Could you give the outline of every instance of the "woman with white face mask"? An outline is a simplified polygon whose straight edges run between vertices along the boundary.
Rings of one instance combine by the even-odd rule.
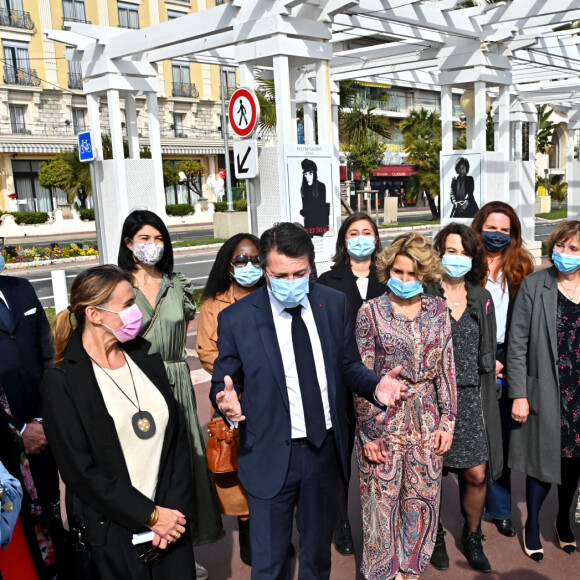
[[[191,282],[184,274],[173,272],[173,252],[168,230],[160,218],[152,212],[145,210],[135,210],[127,217],[123,225],[118,260],[118,266],[131,273],[136,302],[143,314],[143,322],[139,334],[151,343],[151,352],[158,352],[163,359],[174,394],[186,418],[188,438],[191,449],[191,461],[194,483],[194,498],[197,516],[192,524],[192,537],[195,546],[218,541],[224,534],[215,488],[207,467],[204,442],[197,414],[196,402],[185,349],[185,341],[188,323],[195,317],[196,309]],[[207,572],[197,565],[197,579],[207,578]]]
[[[332,259],[334,263],[330,270],[322,274],[318,279],[319,283],[340,291],[346,294],[349,301],[353,326],[353,332],[358,311],[365,301],[376,298],[384,293],[387,288],[385,284],[378,281],[375,263],[376,257],[382,250],[377,226],[365,212],[355,212],[345,219],[338,233],[336,245],[336,252]],[[339,491],[339,513],[333,539],[336,550],[343,555],[353,555],[354,547],[348,517],[348,481],[341,480]],[[354,409],[352,396],[349,392],[347,399],[347,415],[349,419],[349,458],[354,446]]]
[[[357,316],[356,336],[363,363],[381,376],[390,371],[399,369],[398,379],[408,386],[408,399],[398,406],[383,411],[355,395],[357,430],[356,447],[359,466],[364,547],[361,572],[370,580],[384,580],[397,577],[409,580],[418,578],[427,566],[432,553],[437,523],[443,456],[451,448],[456,412],[455,372],[449,313],[444,299],[423,293],[423,283],[440,283],[443,272],[440,259],[431,242],[416,232],[399,235],[377,259],[378,280],[387,283],[388,292],[363,304]]]
[[[514,305],[508,354],[508,396],[513,400],[509,458],[510,467],[526,474],[526,499],[527,517],[524,528],[523,547],[526,555],[540,563],[544,555],[540,534],[540,509],[553,483],[558,487],[558,510],[555,520],[555,530],[560,548],[569,555],[576,551],[577,543],[570,525],[570,511],[580,476],[580,365],[578,361],[580,346],[580,221],[571,220],[564,222],[554,229],[548,244],[548,254],[553,266],[533,273],[523,280]]]
[[[461,509],[465,519],[462,538],[464,552],[472,568],[480,572],[487,572],[492,569],[482,547],[481,520],[486,497],[486,465],[493,481],[502,474],[503,460],[500,415],[497,397],[499,388],[495,376],[496,334],[495,310],[491,294],[479,284],[487,276],[484,249],[476,233],[465,224],[451,223],[440,231],[433,242],[441,257],[445,272],[441,284],[427,284],[425,292],[444,298],[450,311],[457,387],[457,414],[453,444],[444,458],[444,471],[459,473]],[[439,522],[436,541],[431,563],[435,568],[443,570],[449,568],[449,559],[446,551],[443,526]]]

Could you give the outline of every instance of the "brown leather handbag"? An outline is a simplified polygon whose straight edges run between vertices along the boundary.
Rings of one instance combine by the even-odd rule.
[[[228,473],[238,470],[239,440],[239,429],[227,425],[221,417],[215,417],[209,421],[208,425],[209,437],[206,449],[206,457],[209,470],[213,473]]]

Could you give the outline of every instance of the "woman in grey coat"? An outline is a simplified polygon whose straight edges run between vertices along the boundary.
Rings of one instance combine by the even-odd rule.
[[[528,516],[524,529],[524,552],[538,563],[542,561],[543,553],[539,533],[539,511],[552,483],[557,484],[559,505],[555,526],[560,547],[570,555],[576,550],[576,542],[570,526],[570,510],[580,475],[580,358],[580,221],[566,221],[554,230],[548,244],[548,254],[554,266],[530,275],[524,279],[514,305],[508,354],[508,396],[513,399],[509,462],[510,467],[526,474],[526,500]]]

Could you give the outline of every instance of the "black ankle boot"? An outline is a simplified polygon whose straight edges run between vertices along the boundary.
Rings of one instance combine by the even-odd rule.
[[[430,563],[438,570],[447,570],[449,567],[449,558],[447,552],[444,538],[446,534],[440,522],[438,526],[434,548]]]
[[[491,567],[490,563],[483,551],[483,547],[482,542],[485,538],[481,532],[482,531],[473,532],[469,532],[464,528],[463,530],[462,541],[464,552],[471,567],[478,572],[491,572]]]
[[[238,516],[239,539],[240,557],[242,562],[249,566],[252,566],[251,557],[250,540],[249,523],[249,519],[244,520],[239,517]]]

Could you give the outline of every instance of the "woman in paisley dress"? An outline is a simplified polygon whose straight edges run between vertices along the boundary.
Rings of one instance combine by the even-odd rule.
[[[508,393],[513,402],[509,457],[510,467],[526,474],[526,496],[527,518],[524,528],[523,547],[526,554],[538,563],[544,558],[540,536],[539,519],[540,509],[553,483],[558,485],[558,510],[555,521],[555,537],[564,553],[573,554],[577,545],[570,523],[570,512],[580,477],[580,334],[580,221],[566,221],[555,228],[548,243],[548,251],[553,267],[538,271],[525,278],[516,297],[512,319],[510,341],[508,348]]]
[[[174,395],[186,419],[188,440],[191,451],[190,459],[193,476],[194,496],[196,518],[192,524],[192,539],[195,546],[216,542],[225,535],[222,523],[216,491],[208,469],[205,454],[205,446],[197,414],[196,400],[187,360],[185,345],[188,324],[195,317],[196,309],[191,282],[184,274],[173,272],[173,252],[168,230],[160,218],[155,213],[145,210],[135,210],[127,217],[122,228],[118,265],[132,274],[136,303],[143,314],[143,323],[140,334],[151,343],[151,352],[159,352],[162,356]],[[196,578],[202,580],[208,578],[208,572],[196,562]]]
[[[380,297],[366,302],[361,308],[357,318],[356,333],[359,349],[365,365],[381,376],[391,370],[399,371],[399,377],[408,387],[408,399],[399,406],[382,410],[355,396],[357,427],[356,450],[359,464],[363,536],[363,555],[361,571],[370,580],[386,580],[396,577],[410,580],[418,577],[429,563],[436,536],[443,454],[449,450],[452,441],[456,411],[455,372],[449,312],[443,299],[423,294],[422,283],[441,282],[442,270],[441,261],[430,241],[417,233],[408,233],[398,237],[377,259],[377,274],[380,282],[386,282],[389,290]]]

